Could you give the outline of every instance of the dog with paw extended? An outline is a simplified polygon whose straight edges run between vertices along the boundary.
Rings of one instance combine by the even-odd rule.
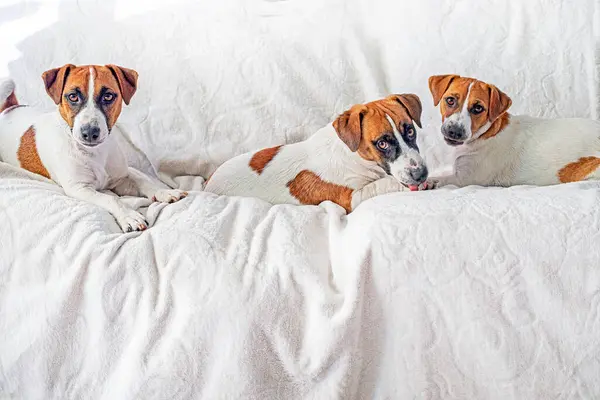
[[[508,110],[512,103],[509,97],[495,86],[476,79],[454,75],[438,75],[429,78],[429,86],[435,107],[439,104],[442,117],[441,132],[446,143],[455,149],[454,171],[452,175],[431,179],[431,186],[456,185],[507,186],[527,184],[532,185],[548,185],[585,180],[600,180],[600,121],[578,118],[544,119],[525,116],[509,115]]]
[[[414,125],[421,127],[420,119],[422,110],[420,99],[414,94],[390,95],[380,100],[354,106],[339,116],[334,122],[319,130],[308,139],[302,142],[274,147],[237,156],[221,165],[208,180],[204,191],[225,195],[256,197],[272,203],[283,203],[316,205],[327,200],[334,202],[350,213],[361,202],[377,195],[398,191],[423,189],[428,175],[428,170],[417,145],[417,131]]]
[[[42,76],[47,93],[58,107],[56,112],[44,113],[18,103],[14,90],[15,86],[13,80],[6,80],[0,83],[0,160],[50,179],[62,187],[68,196],[94,204],[107,210],[113,215],[123,231],[144,230],[149,226],[143,216],[129,207],[117,197],[99,191],[108,189],[120,196],[142,196],[161,202],[174,202],[186,196],[185,192],[171,189],[162,183],[127,165],[126,157],[111,134],[120,128],[116,123],[121,111],[122,103],[128,104],[137,89],[137,71],[113,65],[100,66],[96,65],[82,66],[68,65],[44,72]]]

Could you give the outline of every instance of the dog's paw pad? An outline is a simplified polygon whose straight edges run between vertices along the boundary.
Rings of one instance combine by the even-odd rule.
[[[146,230],[148,228],[148,224],[145,219],[141,214],[136,211],[132,210],[126,210],[120,215],[115,216],[115,217],[123,232],[142,231]]]
[[[156,192],[152,198],[153,201],[168,203],[173,203],[187,196],[188,194],[187,192],[175,189],[169,190],[160,190]]]

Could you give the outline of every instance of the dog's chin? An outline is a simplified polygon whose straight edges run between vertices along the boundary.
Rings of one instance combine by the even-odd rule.
[[[445,143],[451,146],[459,146],[464,144],[465,142],[465,140],[456,140],[445,137],[444,138]]]

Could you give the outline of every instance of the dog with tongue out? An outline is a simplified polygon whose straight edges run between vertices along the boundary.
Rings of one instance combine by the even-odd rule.
[[[414,191],[428,188],[427,182],[428,170],[417,145],[417,130],[415,126],[421,127],[420,119],[422,110],[420,99],[415,94],[395,94],[373,102],[355,105],[340,115],[330,124],[320,129],[308,139],[302,142],[272,147],[240,155],[222,164],[209,179],[205,187],[206,191],[224,195],[256,197],[274,203],[308,204],[315,205],[328,200],[336,203],[350,212],[362,201],[381,194],[400,191]]]

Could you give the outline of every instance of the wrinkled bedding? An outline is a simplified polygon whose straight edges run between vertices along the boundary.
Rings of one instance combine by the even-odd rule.
[[[349,215],[331,202],[316,206],[271,205],[256,199],[219,197],[199,190],[174,205],[154,204],[133,197],[126,200],[146,214],[152,226],[148,231],[122,234],[109,214],[93,205],[71,199],[49,181],[0,163],[0,398],[29,399],[439,399],[592,399],[600,395],[600,183],[588,182],[541,188],[523,186],[506,189],[471,187],[385,195],[366,202]],[[597,1],[582,1],[575,7],[565,0],[516,2],[494,1],[288,1],[172,2],[107,1],[103,2],[50,1],[37,3],[0,2],[0,61],[0,75],[16,79],[19,99],[52,110],[38,76],[43,70],[66,63],[117,63],[140,71],[140,89],[120,118],[133,142],[155,163],[167,158],[196,156],[205,177],[227,158],[254,148],[303,139],[353,103],[395,92],[415,92],[425,105],[419,146],[433,168],[447,168],[449,156],[437,133],[439,117],[428,96],[425,78],[434,73],[474,74],[497,84],[513,97],[514,112],[550,117],[563,116],[598,117]],[[143,164],[145,159],[130,148],[131,163]]]

